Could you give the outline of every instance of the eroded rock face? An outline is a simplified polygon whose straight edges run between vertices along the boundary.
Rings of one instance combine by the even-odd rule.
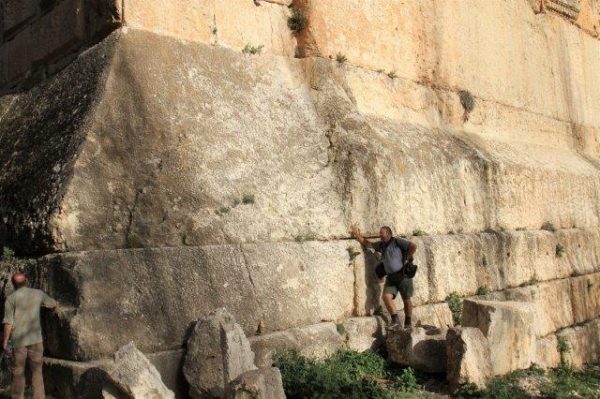
[[[483,388],[492,376],[490,361],[490,350],[487,340],[479,328],[467,327],[449,328],[446,338],[447,358],[447,379],[451,387],[455,389],[464,384],[471,383]]]
[[[190,396],[195,399],[202,398],[220,398],[224,396],[229,383],[247,371],[256,369],[254,362],[254,354],[251,349],[250,344],[241,328],[230,314],[225,309],[221,308],[210,314],[197,322],[188,340],[187,351],[184,362],[183,371],[186,378],[190,385]]]
[[[438,373],[445,372],[447,365],[446,344],[445,342],[447,330],[428,326],[426,327],[416,327],[412,329],[390,329],[386,339],[386,343],[389,359],[395,363],[406,366],[409,366],[422,371],[434,373]]]
[[[528,368],[534,360],[536,351],[535,318],[534,305],[527,303],[508,301],[504,302],[498,301],[490,301],[467,299],[463,301],[463,310],[462,315],[463,327],[477,327],[487,339],[490,351],[491,369],[493,375],[502,375],[514,370]]]
[[[281,373],[278,368],[264,368],[260,369],[247,371],[231,382],[228,388],[227,399],[285,399],[285,394],[283,389]]]
[[[143,354],[137,349],[133,343],[129,343],[114,354],[114,364],[110,366],[107,370],[109,380],[112,385],[105,386],[103,390],[104,398],[151,399],[174,399],[174,393],[167,388],[163,383],[160,375],[157,370]]]

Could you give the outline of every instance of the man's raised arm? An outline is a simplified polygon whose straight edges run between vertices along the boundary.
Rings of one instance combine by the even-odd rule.
[[[362,235],[360,231],[356,225],[352,225],[351,228],[351,233],[354,238],[358,241],[360,242],[360,244],[368,248],[373,248],[373,244],[366,239]]]

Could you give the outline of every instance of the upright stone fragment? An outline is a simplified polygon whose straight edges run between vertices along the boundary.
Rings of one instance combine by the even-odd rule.
[[[502,375],[514,370],[528,368],[531,364],[536,355],[536,341],[533,304],[528,303],[505,301],[507,302],[466,299],[463,303],[463,327],[476,327],[480,329],[488,341],[492,371],[493,375]]]
[[[256,369],[254,362],[254,356],[249,342],[240,326],[236,323],[232,315],[225,308],[220,308],[197,322],[187,344],[187,351],[184,362],[183,371],[186,378],[190,385],[190,397],[195,398],[203,398],[224,397],[229,383],[247,371]]]
[[[447,330],[428,326],[411,329],[393,329],[389,330],[386,340],[388,355],[391,361],[400,365],[409,366],[422,371],[434,373],[446,372],[446,346],[445,342]]]
[[[248,371],[241,375],[229,385],[227,399],[285,399],[285,394],[283,388],[281,373],[278,368],[266,368]]]
[[[107,371],[109,382],[103,390],[103,398],[150,399],[174,399],[174,393],[167,388],[163,383],[160,375],[157,370],[143,354],[137,349],[133,343],[129,343],[116,352],[114,358],[114,365],[110,366]]]
[[[453,390],[464,384],[471,383],[483,388],[492,375],[490,360],[490,352],[487,339],[479,329],[470,327],[460,327],[449,329],[446,338],[447,360],[447,379]]]

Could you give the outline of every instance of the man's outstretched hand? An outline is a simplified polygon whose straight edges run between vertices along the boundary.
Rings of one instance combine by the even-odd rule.
[[[357,224],[353,224],[350,229],[351,236],[357,239],[362,236],[361,235],[360,229],[355,225]]]

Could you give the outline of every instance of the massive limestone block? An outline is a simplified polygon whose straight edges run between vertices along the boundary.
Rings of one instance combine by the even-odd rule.
[[[254,362],[254,354],[250,348],[250,344],[243,331],[231,315],[222,307],[196,323],[188,341],[183,371],[190,386],[190,396],[195,399],[218,397],[224,397],[229,383],[248,371],[256,369]]]
[[[430,326],[412,328],[410,329],[389,329],[386,339],[386,345],[389,358],[392,362],[405,366],[409,366],[422,371],[434,373],[441,373],[446,371],[447,364],[446,345],[446,337],[447,329],[441,329]]]
[[[250,340],[252,349],[256,356],[256,366],[263,368],[272,366],[277,353],[283,353],[287,351],[297,351],[305,356],[313,358],[326,358],[344,347],[344,337],[338,327],[333,323],[320,323],[318,324],[251,337]]]
[[[386,324],[386,322],[383,318],[375,316],[376,317],[361,317],[351,318],[347,320],[341,325],[343,329],[342,333],[345,338],[345,346],[349,349],[361,352],[376,349],[384,343],[384,335]]]
[[[559,366],[560,362],[560,357],[557,346],[558,344],[556,335],[552,334],[546,337],[542,338],[538,338],[536,342],[536,357],[534,363],[541,367],[546,368],[554,368]]]
[[[573,320],[575,323],[579,323],[591,320],[600,317],[600,296],[598,294],[600,287],[600,273],[596,273],[571,279],[571,302],[572,306]]]
[[[490,360],[490,351],[488,342],[484,335],[478,328],[469,327],[459,328],[449,328],[446,338],[447,368],[447,379],[451,387],[455,389],[461,385],[470,383],[476,385],[481,388],[485,387],[492,375]]]
[[[564,339],[567,345],[568,349],[563,355],[566,362],[575,368],[579,368],[586,364],[597,363],[600,359],[600,320],[598,319],[583,325],[565,329],[558,333],[556,337]]]
[[[492,375],[502,375],[514,370],[528,368],[535,358],[536,348],[535,323],[537,314],[532,304],[508,301],[507,302],[467,299],[463,301],[462,323],[463,327],[474,327],[479,328],[487,339],[489,346]]]
[[[175,399],[174,394],[163,383],[160,375],[157,370],[143,354],[137,349],[132,342],[118,350],[114,356],[114,363],[108,369],[108,376],[111,384],[105,388],[107,393],[104,397],[110,398],[113,397],[119,398],[124,394],[133,399],[151,398],[162,399]]]
[[[227,306],[248,334],[263,333],[330,320],[343,319],[351,315],[353,303],[353,277],[344,243],[307,243],[254,244],[113,251],[98,251],[47,257],[43,268],[48,278],[47,290],[62,302],[66,310],[60,319],[49,319],[49,349],[51,356],[79,360],[97,359],[106,356],[128,342],[133,340],[141,351],[155,352],[181,346],[190,325],[200,315],[204,315],[221,306]]]

